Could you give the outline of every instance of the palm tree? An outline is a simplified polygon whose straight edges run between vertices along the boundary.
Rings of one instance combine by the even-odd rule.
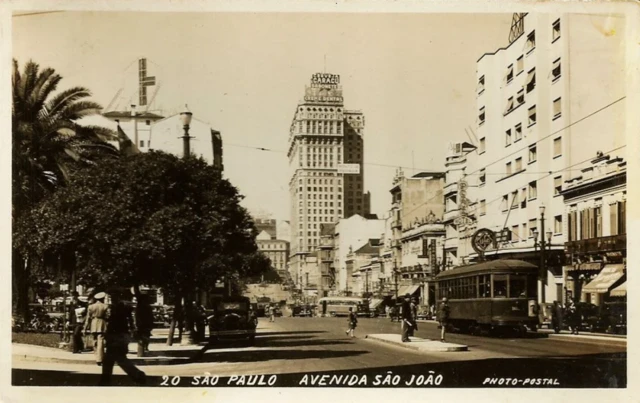
[[[112,131],[103,127],[77,124],[78,120],[99,113],[102,106],[86,99],[92,95],[88,89],[81,87],[73,87],[53,95],[62,77],[51,68],[40,69],[40,66],[32,61],[27,62],[21,74],[18,63],[14,58],[12,80],[13,94],[12,117],[12,185],[14,233],[16,229],[15,222],[26,212],[56,188],[67,184],[74,171],[83,165],[98,163],[102,158],[117,157],[120,153],[107,141],[119,139]],[[12,265],[14,277],[19,283],[17,288],[18,302],[24,315],[28,315],[28,281],[30,261],[14,248]]]

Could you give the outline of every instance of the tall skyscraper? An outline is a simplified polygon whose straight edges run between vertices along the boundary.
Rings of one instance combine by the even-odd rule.
[[[320,247],[320,225],[334,223],[341,218],[347,218],[355,214],[368,215],[370,210],[370,194],[364,191],[364,137],[365,117],[361,111],[345,110],[339,75],[319,73],[312,75],[310,86],[306,86],[303,100],[298,103],[290,128],[288,153],[290,170],[291,224],[291,270],[295,281],[306,288],[318,287],[320,273],[314,258],[310,261],[306,258]]]

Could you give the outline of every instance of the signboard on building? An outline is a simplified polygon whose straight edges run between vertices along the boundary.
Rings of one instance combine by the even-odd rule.
[[[485,251],[489,248],[493,246],[495,249],[496,243],[496,236],[494,232],[488,229],[484,228],[476,231],[472,237],[471,245],[478,254],[483,255]]]
[[[436,267],[437,269],[436,241],[435,239],[431,239],[430,245],[429,248],[429,262],[432,269],[435,273]]]
[[[311,83],[316,85],[329,86],[337,86],[340,82],[340,76],[332,74],[324,73],[317,73],[312,75]]]
[[[358,164],[337,164],[337,169],[338,173],[347,174],[360,174],[360,165]]]

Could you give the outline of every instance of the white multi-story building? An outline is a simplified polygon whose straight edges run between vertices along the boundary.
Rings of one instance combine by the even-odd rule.
[[[333,251],[334,265],[336,276],[336,290],[342,293],[346,293],[352,286],[353,267],[347,266],[347,256],[360,248],[366,244],[372,239],[379,239],[384,232],[385,224],[385,220],[381,219],[368,219],[356,214],[348,218],[339,220],[334,229],[334,247]]]
[[[475,229],[486,228],[508,235],[484,254],[486,258],[512,257],[540,264],[540,255],[534,233],[549,238],[551,246],[547,254],[546,288],[538,292],[548,302],[562,298],[563,283],[562,272],[566,227],[563,221],[564,204],[561,193],[564,182],[576,176],[597,151],[608,152],[625,145],[625,81],[625,49],[621,36],[602,34],[603,30],[624,30],[622,18],[589,14],[519,14],[514,20],[510,44],[505,47],[484,55],[477,61],[477,150],[470,152],[453,153],[447,160],[449,170],[464,168],[447,180],[446,190],[463,185],[468,206],[460,211],[460,188],[448,193],[445,220],[448,224],[446,247],[449,258],[456,257],[458,264],[478,259],[478,254],[467,245]],[[545,228],[542,232],[541,212],[544,205]]]

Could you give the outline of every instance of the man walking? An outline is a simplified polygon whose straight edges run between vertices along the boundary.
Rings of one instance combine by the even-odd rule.
[[[353,312],[353,308],[349,307],[348,325],[348,329],[346,330],[346,334],[351,336],[353,338],[355,337],[354,333],[355,329],[357,326],[357,315]]]
[[[79,295],[77,291],[73,291],[70,306],[70,324],[73,332],[72,341],[72,350],[75,355],[81,353],[84,349],[83,334],[84,317],[86,314],[87,304],[79,300]]]
[[[112,296],[112,304],[105,335],[106,349],[100,382],[100,386],[105,386],[110,384],[114,364],[117,363],[137,384],[142,385],[146,383],[146,374],[138,369],[127,357],[128,347],[131,333],[135,332],[132,308],[124,303],[120,292],[115,292]]]
[[[108,307],[103,303],[106,295],[103,291],[94,295],[96,302],[88,307],[87,318],[86,317],[84,328],[86,334],[88,331],[93,335],[94,343],[94,351],[96,362],[98,366],[102,365],[104,354],[104,333],[106,329],[106,320]]]
[[[442,301],[438,310],[437,317],[440,325],[441,331],[441,342],[445,342],[446,328],[449,322],[450,310],[446,297],[443,297]]]
[[[409,336],[409,332],[413,324],[413,321],[410,300],[410,295],[406,293],[401,309],[401,338],[402,342],[410,342]]]
[[[417,319],[418,305],[417,300],[415,297],[411,299],[410,308],[411,308],[412,320],[412,325],[410,328],[409,332],[409,336],[413,337],[417,328]]]

